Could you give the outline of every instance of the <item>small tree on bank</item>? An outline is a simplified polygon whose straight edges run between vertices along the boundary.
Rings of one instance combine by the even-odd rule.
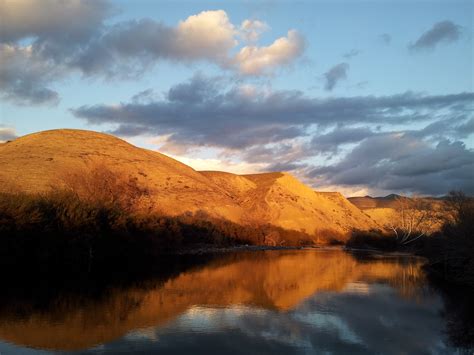
[[[434,222],[435,215],[430,202],[425,199],[417,197],[407,198],[409,197],[398,197],[396,200],[396,205],[390,222],[385,226],[394,233],[397,242],[402,245],[407,245],[430,233]]]

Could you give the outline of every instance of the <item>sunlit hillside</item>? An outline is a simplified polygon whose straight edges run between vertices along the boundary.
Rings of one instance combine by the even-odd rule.
[[[198,172],[188,166],[157,152],[139,148],[113,136],[101,133],[79,130],[51,130],[25,136],[10,142],[0,145],[0,190],[5,192],[20,191],[31,193],[50,191],[62,186],[71,174],[79,177],[97,166],[104,166],[108,169],[131,178],[150,192],[150,196],[141,208],[145,211],[153,211],[172,216],[188,213],[204,212],[213,217],[225,219],[242,224],[262,224],[267,223],[293,230],[301,231],[311,234],[321,230],[331,230],[339,232],[347,232],[353,228],[368,229],[376,226],[372,219],[349,202],[340,194],[319,193],[305,185],[289,174],[280,172],[240,176],[221,172]]]

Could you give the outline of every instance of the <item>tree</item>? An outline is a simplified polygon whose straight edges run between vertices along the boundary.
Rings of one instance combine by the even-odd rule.
[[[415,241],[431,232],[435,217],[430,201],[419,197],[398,197],[391,220],[388,224],[387,227],[394,232],[397,242],[402,245],[406,245]]]
[[[124,212],[129,213],[135,210],[142,199],[147,198],[150,194],[147,188],[139,185],[137,177],[120,172],[111,170],[103,164],[96,163],[87,168],[75,170],[64,173],[60,178],[60,182],[65,188],[78,196],[81,200],[105,206],[118,208]]]
[[[456,233],[450,233],[460,237],[467,237],[474,240],[474,198],[467,196],[463,191],[451,191],[447,198],[447,204],[451,219],[446,223],[444,228],[446,233],[446,229],[455,229]]]

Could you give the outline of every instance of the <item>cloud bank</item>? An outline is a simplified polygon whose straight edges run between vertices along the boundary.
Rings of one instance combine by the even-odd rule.
[[[104,0],[74,0],[66,2],[59,0],[5,0],[0,2],[2,17],[0,24],[0,56],[2,60],[0,71],[0,97],[21,104],[56,104],[60,96],[54,89],[54,83],[76,73],[89,77],[118,78],[128,78],[135,77],[154,67],[158,62],[164,60],[184,63],[209,62],[225,70],[239,74],[257,76],[270,74],[282,67],[289,65],[302,55],[305,48],[304,38],[295,30],[289,30],[287,35],[276,39],[269,45],[257,45],[260,34],[270,28],[263,21],[245,19],[240,26],[234,25],[224,10],[205,11],[192,15],[172,26],[150,19],[141,19],[111,23],[114,12],[113,4]]]
[[[326,98],[310,97],[298,91],[282,91],[260,90],[254,87],[229,86],[223,80],[196,75],[188,81],[172,86],[163,99],[140,102],[132,100],[126,103],[83,106],[72,109],[73,115],[91,124],[105,124],[115,126],[114,133],[126,136],[145,134],[167,137],[164,149],[172,147],[188,148],[203,147],[218,149],[222,157],[233,156],[246,163],[266,164],[268,170],[274,169],[291,170],[317,187],[333,185],[346,186],[371,186],[375,189],[405,192],[420,192],[430,194],[442,194],[453,188],[461,188],[474,193],[474,152],[460,140],[474,134],[473,113],[474,92],[445,95],[428,95],[409,92],[388,96],[366,96]],[[400,128],[400,125],[420,126],[416,129]],[[269,165],[271,161],[277,161],[279,165]]]

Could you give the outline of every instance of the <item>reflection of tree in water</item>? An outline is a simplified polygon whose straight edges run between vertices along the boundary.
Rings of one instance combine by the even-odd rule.
[[[453,346],[461,348],[473,350],[474,346],[474,292],[471,290],[455,290],[446,289],[441,290],[444,302],[444,307],[443,316],[446,322],[446,331],[449,341]]]
[[[244,305],[284,313],[293,309],[314,294],[327,292],[344,293],[348,284],[360,282],[389,284],[404,298],[411,299],[419,297],[420,287],[425,280],[421,268],[422,260],[414,258],[369,258],[357,257],[341,251],[322,252],[310,251],[282,251],[278,252],[239,253],[224,255],[183,265],[181,257],[176,260],[178,267],[170,261],[158,278],[101,287],[93,294],[85,292],[58,292],[40,305],[36,304],[36,297],[31,302],[15,300],[14,294],[0,309],[0,338],[18,344],[58,350],[77,350],[108,342],[123,336],[132,330],[147,327],[161,327],[197,305],[216,307],[226,307],[234,305]]]
[[[395,288],[403,298],[415,300],[420,303],[422,299],[422,290],[419,286],[424,284],[426,280],[425,276],[421,269],[422,261],[418,261],[415,263],[409,263],[399,271],[401,272],[397,274],[392,278],[387,281],[391,286]]]
[[[426,277],[422,269],[424,263],[423,259],[419,258],[395,257],[386,258],[384,255],[381,259],[379,254],[361,253],[351,253],[360,263],[366,263],[368,267],[378,271],[377,273],[373,273],[372,277],[379,277],[379,280],[373,278],[367,281],[376,282],[387,283],[395,289],[399,293],[401,297],[421,302],[423,295],[424,288],[420,287],[426,284]],[[390,264],[399,266],[396,268],[392,267],[387,269],[387,274],[381,274],[381,270],[384,269],[377,265],[382,263],[389,266]]]

